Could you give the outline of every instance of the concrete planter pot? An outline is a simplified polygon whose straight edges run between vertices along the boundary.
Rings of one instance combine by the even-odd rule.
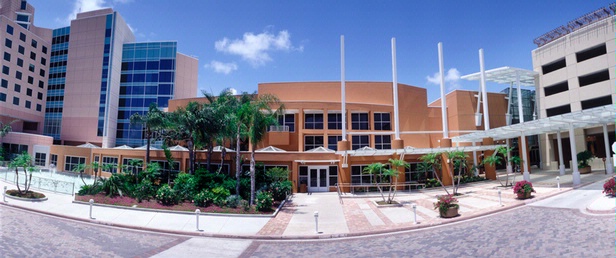
[[[517,198],[522,200],[527,199],[532,197],[532,192],[527,192],[525,193],[517,193]]]
[[[455,217],[459,215],[459,207],[452,207],[448,209],[447,210],[445,213],[440,213],[440,217],[443,218],[451,218]]]
[[[578,170],[580,173],[581,174],[587,174],[591,173],[592,169],[591,170],[591,166],[586,166],[588,167],[578,168]]]

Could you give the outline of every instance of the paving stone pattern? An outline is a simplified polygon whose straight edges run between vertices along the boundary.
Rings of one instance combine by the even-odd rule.
[[[517,209],[462,223],[445,225],[424,230],[405,232],[366,238],[325,240],[326,241],[254,241],[240,257],[587,257],[615,257],[614,241],[615,225],[613,216],[594,217],[582,214],[579,210],[546,208],[526,206]]]
[[[124,230],[66,220],[0,206],[0,257],[148,257],[165,250],[185,241],[190,238]]]

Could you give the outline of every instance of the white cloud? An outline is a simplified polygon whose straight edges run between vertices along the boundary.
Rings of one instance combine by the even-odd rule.
[[[205,68],[208,68],[213,70],[217,73],[228,74],[238,69],[238,66],[234,63],[225,63],[218,61],[213,60],[208,64],[204,65]]]
[[[461,86],[459,82],[460,78],[460,72],[455,68],[450,68],[445,75],[445,84],[447,87],[448,91],[456,90],[461,88]],[[440,85],[440,74],[441,73],[437,72],[430,76],[426,76],[426,81],[430,84]]]
[[[231,93],[233,95],[237,95],[237,90],[233,88],[228,88],[227,91]]]
[[[264,64],[272,60],[269,53],[275,51],[290,51],[292,50],[303,51],[303,47],[295,48],[291,43],[289,31],[283,30],[276,35],[267,31],[259,34],[255,34],[251,32],[246,32],[241,39],[237,39],[231,40],[226,37],[220,40],[215,42],[215,48],[217,51],[241,56],[244,59],[256,67]]]

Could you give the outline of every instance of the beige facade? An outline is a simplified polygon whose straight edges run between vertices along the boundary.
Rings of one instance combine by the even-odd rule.
[[[616,98],[616,93],[614,89],[616,65],[615,16],[611,16],[596,22],[585,25],[578,29],[539,47],[532,51],[533,70],[539,73],[536,91],[539,114],[540,118],[578,111],[604,105],[614,105]],[[590,150],[598,157],[605,157],[606,153],[603,140],[603,132],[602,127],[575,129],[575,143],[577,151]],[[558,158],[557,138],[556,134],[546,134],[539,137],[543,168],[558,169]],[[560,132],[563,139],[564,158],[566,166],[570,166],[571,154],[569,150],[569,132]],[[614,142],[614,125],[608,126],[610,144]],[[599,167],[603,166],[600,159],[594,159],[594,163]]]

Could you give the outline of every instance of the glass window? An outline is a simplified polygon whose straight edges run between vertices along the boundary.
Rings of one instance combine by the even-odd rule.
[[[38,44],[36,40],[32,39],[31,41],[31,45],[33,48],[37,48],[37,46]]]
[[[323,139],[324,141],[324,137],[321,135],[306,135],[304,138],[304,151],[305,151],[319,147],[322,147],[324,144]]]
[[[34,80],[34,78],[30,76],[29,75],[27,81],[29,84],[33,84]]]
[[[20,5],[20,9],[22,10],[26,10],[27,8],[27,2],[26,0],[22,0]]]
[[[7,38],[6,40],[5,38],[5,46],[8,48],[12,48],[12,42],[11,40]]]
[[[351,184],[354,185],[367,185],[372,183],[371,176],[370,174],[366,174],[362,171],[369,165],[352,165],[351,168]]]
[[[23,67],[23,60],[21,58],[17,58],[17,64],[19,67]]]
[[[338,182],[338,167],[336,166],[329,166],[329,186],[336,186],[336,185]]]
[[[40,62],[42,65],[46,65],[46,58],[41,58]]]
[[[327,148],[330,149],[337,151],[337,142],[342,141],[342,136],[340,135],[328,135],[328,144]]]
[[[21,81],[22,77],[22,73],[20,71],[16,71],[15,78],[20,79]]]
[[[370,147],[369,136],[367,135],[353,135],[352,138],[352,149],[355,150],[359,149],[363,147]]]
[[[126,173],[130,173],[135,174],[139,173],[144,170],[143,169],[143,159],[125,158],[124,157],[122,162],[123,168],[123,172]]]
[[[58,155],[55,154],[51,154],[50,159],[50,165],[54,165],[55,166],[57,165]]]
[[[67,156],[65,158],[64,171],[73,171],[75,168],[76,167],[81,164],[85,164],[85,157]]]
[[[281,126],[287,126],[289,132],[294,132],[294,119],[295,115],[293,114],[285,114],[283,115],[279,115],[278,118],[278,125]]]
[[[25,101],[25,107],[29,109],[31,108],[31,102],[29,101]]]
[[[355,130],[369,130],[369,128],[368,113],[353,113],[351,114],[352,120],[352,129]]]
[[[10,71],[9,67],[7,66],[3,66],[2,71],[3,74],[8,75],[9,75]]]
[[[19,37],[21,41],[25,42],[26,40],[26,35],[25,34],[20,32],[20,37]]]
[[[6,52],[4,52],[4,59],[5,61],[9,61],[10,62],[11,57],[10,53]]]
[[[42,105],[40,104],[36,104],[36,111],[40,111],[38,112],[42,111]]]
[[[305,119],[304,120],[304,129],[323,129],[323,114],[321,113],[316,113],[318,114],[312,113],[306,113],[308,114],[304,114]]]
[[[161,59],[160,61],[160,65],[159,69],[162,70],[173,70],[174,68],[174,60],[170,59]]]
[[[111,171],[103,170],[101,171],[112,173],[117,173],[118,169],[118,158],[116,157],[110,157],[104,156],[102,159],[101,167],[102,165],[103,167],[108,165],[112,167],[110,170]]]
[[[46,46],[42,46],[42,52],[46,54],[47,54],[48,49],[47,48]]]
[[[25,48],[24,47],[20,45],[18,48],[18,52],[23,55],[24,53],[25,55]]]
[[[14,31],[14,28],[11,26],[7,24],[6,28],[6,32],[11,35],[13,35]]]
[[[37,94],[37,99],[42,100],[43,98],[43,93],[39,92]]]
[[[391,149],[391,135],[375,135],[375,149]]]
[[[32,89],[28,88],[27,87],[26,93],[28,96],[32,96]]]
[[[14,91],[19,93],[20,91],[21,93],[21,85],[17,84],[15,84],[14,87]]]
[[[374,113],[374,130],[391,130],[391,124],[390,113]]]
[[[342,128],[342,114],[340,113],[328,113],[328,129],[331,130],[341,130]]]
[[[13,97],[13,104],[18,106],[19,104],[20,99],[17,97]]]
[[[8,96],[4,93],[1,93],[0,91],[0,101],[2,102],[6,102],[6,98]]]
[[[30,56],[30,57],[32,60],[36,60],[36,53],[35,53],[31,51]]]
[[[28,68],[30,72],[34,72],[35,70],[35,66],[33,64],[29,64],[29,68]]]
[[[39,75],[43,77],[45,77],[45,73],[46,74],[44,69],[40,69],[39,71]]]
[[[1,79],[0,82],[0,86],[4,88],[8,88],[8,81],[4,79]]]

